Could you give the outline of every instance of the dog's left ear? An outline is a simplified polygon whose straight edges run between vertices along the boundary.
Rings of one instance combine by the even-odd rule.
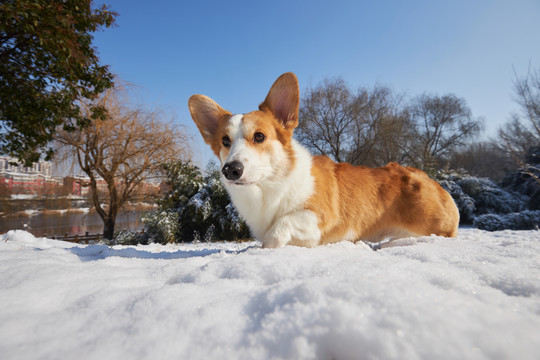
[[[299,98],[299,89],[297,77],[292,73],[289,72],[282,75],[275,81],[263,103],[259,105],[259,110],[263,111],[267,110],[273,113],[274,115],[287,130],[293,130],[298,124]]]

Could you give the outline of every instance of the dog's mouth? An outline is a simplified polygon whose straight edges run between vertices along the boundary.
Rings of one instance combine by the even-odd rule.
[[[241,186],[245,186],[255,184],[255,182],[246,181],[242,180],[238,180],[230,182],[231,184]]]

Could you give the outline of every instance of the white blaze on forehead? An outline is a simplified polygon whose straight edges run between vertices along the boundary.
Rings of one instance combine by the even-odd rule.
[[[243,138],[242,120],[244,115],[242,114],[235,114],[229,119],[228,123],[227,128],[231,141],[233,142],[236,140]]]
[[[242,125],[243,114],[234,114],[228,121],[227,127],[227,132],[231,142],[231,147],[227,156],[226,151],[223,147],[220,153],[220,157],[222,164],[236,160],[241,160],[237,158],[244,138],[243,132]]]

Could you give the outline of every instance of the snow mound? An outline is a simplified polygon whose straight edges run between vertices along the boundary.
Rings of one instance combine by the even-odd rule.
[[[345,242],[314,248],[287,247],[273,250],[261,249],[257,243],[226,243],[130,246],[78,245],[35,237],[23,231],[11,231],[0,238],[0,352],[5,359],[121,359],[206,359],[210,358],[231,359],[449,359],[464,358],[487,359],[535,359],[540,348],[540,233],[536,231],[511,231],[489,232],[473,229],[462,229],[457,239],[446,239],[433,236],[408,241],[416,245],[387,248],[374,252],[366,244]]]

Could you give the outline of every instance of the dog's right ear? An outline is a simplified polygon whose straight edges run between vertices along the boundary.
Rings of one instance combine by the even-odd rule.
[[[215,101],[208,97],[203,95],[194,95],[189,98],[188,105],[192,117],[207,144],[211,144],[213,136],[215,133],[220,123],[230,117],[231,113],[220,107]]]

